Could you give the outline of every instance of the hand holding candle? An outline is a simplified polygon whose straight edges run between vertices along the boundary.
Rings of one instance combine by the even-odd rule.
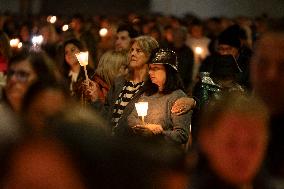
[[[81,67],[82,65],[84,68],[84,69],[86,80],[87,81],[89,80],[87,72],[86,67],[88,64],[88,51],[84,52],[82,52],[75,54],[76,57]]]
[[[142,118],[142,122],[144,126],[144,116],[148,115],[147,114],[148,106],[148,102],[137,102],[139,103],[135,103],[135,107],[139,117],[140,115]]]

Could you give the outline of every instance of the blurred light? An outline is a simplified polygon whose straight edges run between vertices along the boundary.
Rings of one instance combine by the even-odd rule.
[[[10,46],[14,48],[17,48],[19,43],[20,43],[20,40],[17,38],[13,39],[11,39],[10,42]]]
[[[62,31],[67,31],[69,28],[70,27],[66,24],[62,26]]]
[[[32,37],[32,41],[33,45],[40,45],[43,41],[43,36],[41,35],[37,35],[39,36],[34,36]]]
[[[23,45],[22,42],[19,42],[18,47],[17,45],[18,48],[22,48]]]
[[[51,23],[55,23],[57,19],[57,17],[55,16],[48,16],[47,18],[47,22]]]
[[[106,28],[102,28],[99,30],[99,34],[101,37],[105,37],[107,35],[108,31]]]
[[[196,47],[195,49],[195,53],[199,55],[201,55],[203,51],[204,50],[200,47]]]

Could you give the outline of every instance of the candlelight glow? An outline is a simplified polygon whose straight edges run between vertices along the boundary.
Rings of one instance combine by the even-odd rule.
[[[37,35],[39,36],[34,36],[32,39],[32,43],[35,45],[40,45],[43,41],[43,36],[41,35]]]
[[[107,35],[108,31],[106,28],[102,28],[101,30],[100,28],[99,34],[101,37],[105,37]]]
[[[52,24],[56,22],[57,18],[56,16],[48,16],[47,18],[47,22],[52,23]]]
[[[146,116],[147,114],[148,106],[148,102],[137,102],[139,103],[135,103],[135,107],[138,114],[138,116]]]
[[[81,66],[85,66],[88,65],[88,51],[84,52],[82,52],[75,54],[76,57],[79,62],[79,63]]]
[[[11,39],[10,42],[10,46],[14,48],[17,48],[20,42],[21,41],[17,38],[13,39]]]
[[[20,49],[20,47],[21,49],[23,45],[22,42],[19,42],[17,47]]]
[[[204,50],[200,47],[196,47],[195,49],[195,53],[199,55],[201,55],[203,51]]]
[[[66,24],[62,26],[62,31],[67,31],[69,28],[70,27]]]

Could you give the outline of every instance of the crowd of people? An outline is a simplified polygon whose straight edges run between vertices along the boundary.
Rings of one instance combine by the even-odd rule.
[[[265,16],[253,19],[245,17],[230,19],[225,17],[204,19],[191,15],[180,18],[162,15],[137,15],[133,13],[126,17],[100,16],[89,17],[77,14],[69,18],[58,16],[56,22],[51,20],[51,16],[21,18],[16,15],[3,14],[0,18],[0,83],[1,87],[0,108],[0,155],[1,163],[0,186],[7,189],[24,188],[135,188],[202,189],[211,188],[254,189],[284,189],[284,142],[283,138],[284,96],[284,80],[282,76],[284,68],[284,20]],[[78,54],[88,51],[87,65],[81,62]]]

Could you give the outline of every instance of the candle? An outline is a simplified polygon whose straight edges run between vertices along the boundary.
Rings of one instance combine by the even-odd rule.
[[[196,47],[195,49],[195,53],[200,56],[202,54],[203,50],[201,47]]]
[[[135,103],[135,107],[139,117],[140,115],[142,118],[142,122],[144,126],[144,116],[148,115],[147,114],[148,106],[148,102],[137,102],[139,103]]]
[[[18,48],[18,46],[20,42],[21,41],[17,38],[13,39],[11,39],[10,42],[10,46],[14,48]]]
[[[88,64],[88,51],[84,52],[82,52],[75,54],[75,55],[80,65],[84,67],[85,75],[87,82],[88,80],[88,76],[87,72],[86,67]]]

